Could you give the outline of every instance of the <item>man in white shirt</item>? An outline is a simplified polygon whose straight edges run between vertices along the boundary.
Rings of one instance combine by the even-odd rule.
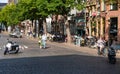
[[[98,54],[102,54],[102,50],[104,49],[105,45],[105,40],[104,39],[100,37],[100,38],[97,42],[98,50]]]
[[[46,48],[46,42],[47,38],[46,34],[43,34],[42,37],[42,42],[43,48]]]

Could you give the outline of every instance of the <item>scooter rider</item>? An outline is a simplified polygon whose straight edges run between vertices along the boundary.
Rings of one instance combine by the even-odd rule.
[[[104,50],[105,44],[105,40],[101,37],[100,37],[97,42],[98,52],[99,55],[103,53],[102,51]]]
[[[4,56],[5,55],[8,53],[18,53],[19,49],[19,46],[20,45],[16,44],[16,42],[9,41],[9,39],[7,39],[8,41],[6,45],[5,46]]]
[[[12,47],[13,43],[11,40],[10,42],[8,38],[7,41],[8,39],[8,43],[6,45],[6,49],[11,50],[11,45]]]

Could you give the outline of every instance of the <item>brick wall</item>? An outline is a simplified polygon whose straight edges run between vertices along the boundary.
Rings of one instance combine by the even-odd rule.
[[[119,10],[114,11],[110,11],[110,7],[111,6],[107,5],[106,10],[106,24],[105,28],[106,26],[105,30],[106,32],[105,33],[105,37],[108,41],[109,33],[110,22],[108,20],[112,17],[117,17],[118,19],[118,23],[117,21],[118,25],[117,23],[118,27],[118,29],[117,38],[120,43],[120,8],[117,9]]]

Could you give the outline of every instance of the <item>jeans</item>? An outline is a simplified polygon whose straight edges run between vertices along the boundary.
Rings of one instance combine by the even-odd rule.
[[[44,48],[46,48],[46,40],[42,40],[43,49]]]

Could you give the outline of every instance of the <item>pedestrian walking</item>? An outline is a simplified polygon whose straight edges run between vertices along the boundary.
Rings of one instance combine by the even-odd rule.
[[[42,43],[44,50],[46,47],[46,43],[47,37],[45,33],[42,35]]]

